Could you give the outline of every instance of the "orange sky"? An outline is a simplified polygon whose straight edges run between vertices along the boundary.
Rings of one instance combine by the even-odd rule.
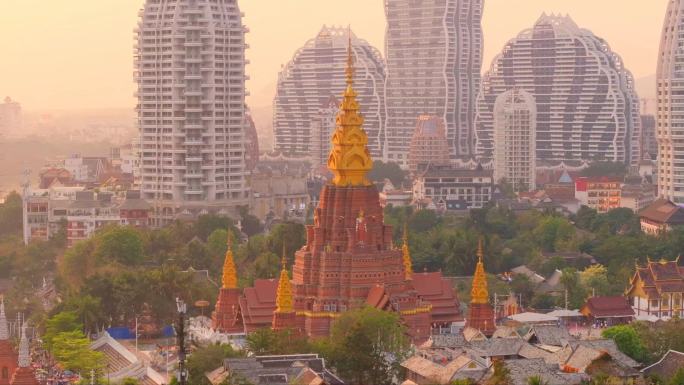
[[[0,96],[8,95],[21,102],[26,110],[134,107],[132,71],[133,30],[142,0],[0,0]],[[247,85],[251,95],[248,101],[252,106],[264,106],[271,102],[278,70],[306,40],[314,36],[323,24],[351,25],[357,34],[382,50],[385,24],[382,0],[239,0],[247,25],[251,31],[246,38],[251,47],[247,53],[251,63],[247,69],[251,79]],[[491,60],[507,41],[523,29],[530,27],[542,12],[569,13],[580,26],[591,30],[608,41],[612,48],[622,56],[627,66],[637,78],[654,74],[661,26],[667,0],[485,0],[484,20],[485,48],[484,68],[488,68]]]

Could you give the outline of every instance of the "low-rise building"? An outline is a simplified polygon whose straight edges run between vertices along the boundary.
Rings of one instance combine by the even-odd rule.
[[[342,385],[346,383],[327,367],[324,359],[315,354],[294,354],[288,355],[255,356],[246,358],[230,358],[225,360],[222,367],[208,373],[207,377],[212,384],[219,385],[229,378],[240,378],[250,383],[265,385],[286,385],[290,384],[301,385],[317,384],[324,385]]]
[[[428,198],[437,205],[438,202],[459,201],[465,202],[466,209],[481,208],[491,200],[494,182],[492,170],[486,170],[479,166],[474,169],[463,169],[450,166],[435,166],[431,165],[415,176],[413,184],[413,200],[420,201]]]
[[[648,260],[645,266],[637,266],[635,273],[630,281],[630,286],[626,293],[632,305],[637,316],[653,316],[660,318],[683,317],[684,313],[683,301],[684,297],[684,268],[679,265],[679,258],[673,261],[654,261]]]
[[[270,219],[304,219],[309,202],[309,197],[307,187],[307,175],[310,167],[308,163],[289,163],[260,162],[252,173],[250,180],[251,188],[251,196],[250,209],[253,215],[263,221]]]
[[[629,323],[634,319],[634,310],[630,307],[630,302],[625,296],[598,296],[588,298],[585,304],[580,308],[580,312],[591,322],[598,322],[610,326]]]
[[[670,231],[674,227],[684,225],[684,208],[666,199],[658,199],[639,213],[640,217],[641,229],[645,234],[658,235]]]
[[[60,231],[62,227],[66,226],[67,244],[70,248],[77,241],[89,238],[95,231],[109,224],[129,225],[137,227],[149,227],[149,215],[152,208],[149,203],[141,199],[138,191],[129,191],[119,195],[106,191],[100,191],[86,190],[84,186],[73,187],[55,186],[47,189],[27,189],[23,196],[26,221],[24,225],[24,239],[26,243],[33,239],[46,241]]]
[[[656,200],[656,190],[655,186],[648,184],[639,184],[635,185],[625,184],[622,189],[621,196],[621,207],[632,209],[635,213],[637,213],[649,206]]]
[[[575,179],[575,198],[581,202],[581,204],[590,207],[600,213],[605,213],[613,209],[621,207],[621,195],[622,183],[618,178],[602,177],[595,178],[582,177]]]

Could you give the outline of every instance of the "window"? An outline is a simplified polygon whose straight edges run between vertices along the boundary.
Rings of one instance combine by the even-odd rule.
[[[3,367],[2,369],[2,373],[1,378],[4,379],[9,379],[9,372],[7,367]]]

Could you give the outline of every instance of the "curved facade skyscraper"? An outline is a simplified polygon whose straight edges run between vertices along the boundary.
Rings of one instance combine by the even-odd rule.
[[[408,151],[417,119],[422,115],[429,115],[441,118],[446,126],[446,134],[452,158],[471,155],[474,143],[473,124],[476,97],[479,87],[483,41],[481,24],[483,0],[384,0],[387,23],[385,41],[385,49],[387,65],[387,76],[385,96],[387,109],[387,144],[386,159],[406,165]]]
[[[295,53],[291,61],[287,63],[279,74],[276,94],[274,101],[274,126],[275,148],[289,154],[310,155],[313,150],[312,135],[312,125],[316,119],[322,106],[334,95],[340,95],[345,89],[345,68],[347,61],[347,50],[350,32],[348,28],[323,26],[317,36],[309,41]],[[385,65],[379,51],[364,40],[358,38],[351,31],[351,42],[356,71],[355,86],[365,122],[364,126],[369,138],[368,148],[374,156],[380,156],[384,137],[385,114],[383,89],[385,78]]]
[[[682,47],[684,43],[684,0],[670,0],[668,6],[663,25],[657,69],[657,121],[656,132],[659,149],[658,154],[658,185],[659,195],[680,204],[684,203],[684,51]]]
[[[482,157],[492,157],[493,147],[493,112],[496,99],[502,93],[515,88],[519,88],[532,94],[536,102],[537,115],[536,144],[537,161],[596,160],[616,161],[630,164],[638,162],[640,131],[639,101],[634,89],[633,77],[617,54],[611,51],[606,41],[587,30],[579,27],[567,16],[542,15],[531,29],[525,30],[507,43],[501,53],[493,60],[489,72],[484,75],[478,100],[476,120],[477,152]]]
[[[245,155],[245,36],[246,29],[236,0],[147,0],[140,14],[135,52],[137,90],[141,189],[144,198],[153,202],[157,224],[175,219],[178,214],[196,215],[208,212],[221,211],[248,203],[248,188],[246,184]]]

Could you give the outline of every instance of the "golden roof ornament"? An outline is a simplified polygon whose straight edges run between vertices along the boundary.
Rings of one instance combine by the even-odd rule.
[[[489,301],[487,279],[483,261],[484,256],[483,247],[483,240],[481,236],[478,242],[478,248],[477,252],[478,260],[472,284],[471,293],[471,304],[487,304]]]
[[[367,174],[372,168],[372,160],[367,146],[368,138],[363,126],[364,119],[359,113],[359,104],[356,99],[357,94],[353,88],[354,69],[351,36],[351,30],[349,36],[347,66],[345,70],[347,84],[336,120],[336,128],[332,138],[332,148],[328,160],[328,167],[334,175],[333,184],[337,186],[367,186],[372,185],[367,178]]]
[[[405,276],[405,280],[411,280],[413,271],[412,268],[412,262],[408,242],[408,226],[406,222],[404,225],[403,238],[402,253]]]
[[[223,267],[222,282],[222,287],[225,289],[233,289],[237,288],[237,276],[232,249],[232,235],[229,229],[227,237],[227,249],[226,253]]]
[[[293,304],[293,296],[291,284],[287,270],[285,254],[284,253],[281,262],[282,266],[276,296],[276,313],[290,313],[294,311]]]

